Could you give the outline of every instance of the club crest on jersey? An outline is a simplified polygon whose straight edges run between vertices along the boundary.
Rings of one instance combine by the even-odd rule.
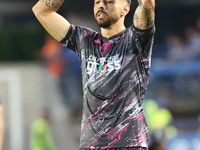
[[[121,62],[122,58],[119,58],[119,55],[112,56],[108,57],[104,57],[98,58],[92,55],[90,55],[87,62],[87,74],[90,74],[96,71],[97,71],[103,74],[104,73],[107,71],[111,72],[111,71],[115,70],[119,70],[121,67]]]

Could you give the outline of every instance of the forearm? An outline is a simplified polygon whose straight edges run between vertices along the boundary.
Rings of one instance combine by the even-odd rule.
[[[38,3],[42,3],[41,7],[42,6],[43,6],[43,10],[44,12],[47,11],[47,12],[51,11],[55,11],[56,12],[62,4],[64,1],[65,0],[38,0],[40,1],[33,7],[36,7],[36,12],[37,10],[37,4],[40,5]],[[48,7],[44,7],[44,5],[46,6]],[[39,9],[38,11],[40,11]]]
[[[154,7],[155,9],[155,0],[138,0],[139,5],[136,10],[134,16],[134,23],[135,27],[139,28],[140,29],[147,29],[151,28],[154,24],[155,16]]]
[[[32,9],[35,15],[38,20],[43,26],[53,37],[59,41],[61,41],[65,36],[69,29],[69,25],[68,21],[61,16],[57,13],[56,12],[62,4],[65,1],[63,0],[40,0]]]

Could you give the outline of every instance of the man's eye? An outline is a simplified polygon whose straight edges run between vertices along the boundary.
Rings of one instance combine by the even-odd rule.
[[[107,1],[107,3],[113,3],[113,1]]]
[[[96,0],[95,4],[99,4],[101,2],[97,1]]]

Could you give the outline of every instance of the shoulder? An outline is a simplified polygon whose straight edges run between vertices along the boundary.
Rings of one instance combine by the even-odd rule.
[[[70,24],[69,32],[68,32],[66,36],[61,42],[62,43],[70,38],[79,38],[79,40],[80,40],[86,37],[94,37],[98,35],[100,35],[100,33],[92,29],[85,27],[77,25]]]
[[[71,23],[70,27],[72,31],[72,32],[76,32],[78,34],[83,34],[84,36],[95,35],[100,33],[92,29],[82,26],[76,25],[72,25]]]

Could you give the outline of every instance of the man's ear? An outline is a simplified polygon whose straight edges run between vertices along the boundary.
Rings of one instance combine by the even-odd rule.
[[[122,16],[125,16],[129,13],[130,9],[130,5],[126,4],[125,4],[122,12]]]

